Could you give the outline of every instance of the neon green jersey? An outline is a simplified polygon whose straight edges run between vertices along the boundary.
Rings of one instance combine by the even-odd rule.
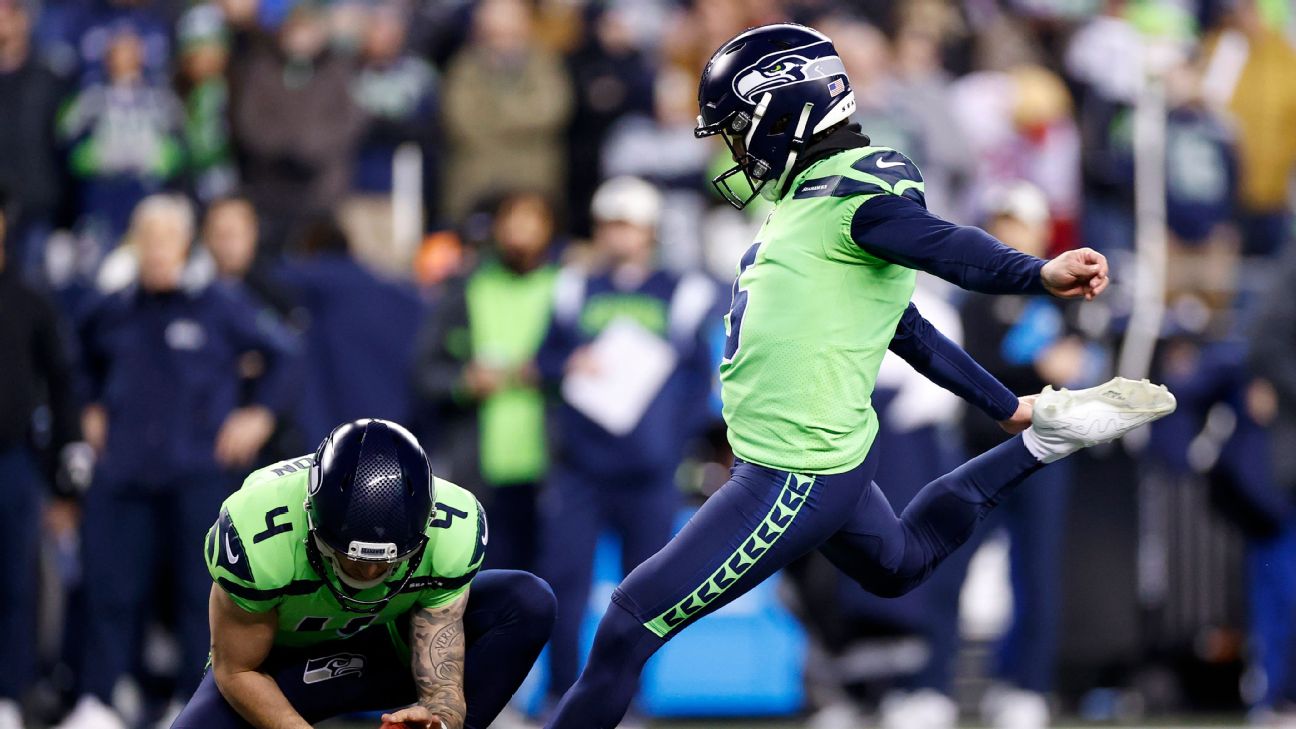
[[[858,206],[879,195],[905,195],[922,201],[923,183],[914,163],[888,148],[866,147],[845,150],[814,163],[797,176],[762,225],[751,248],[742,257],[726,324],[727,341],[720,371],[724,414],[733,451],[739,458],[765,466],[802,474],[832,474],[850,470],[864,461],[879,426],[870,399],[880,364],[914,288],[915,271],[879,259],[860,248],[851,237],[851,221]]]
[[[212,578],[238,606],[255,613],[277,609],[279,626],[274,643],[291,646],[306,646],[350,636],[370,626],[393,626],[394,619],[416,607],[433,607],[445,604],[463,594],[482,563],[487,537],[485,514],[474,496],[457,485],[440,479],[435,479],[436,513],[427,531],[428,541],[421,563],[417,557],[400,566],[386,583],[354,594],[360,600],[378,600],[394,591],[415,561],[419,563],[409,583],[381,611],[371,615],[344,610],[309,563],[306,550],[307,528],[304,504],[313,456],[305,456],[254,471],[240,489],[225,500],[218,518],[206,537],[205,556]]]

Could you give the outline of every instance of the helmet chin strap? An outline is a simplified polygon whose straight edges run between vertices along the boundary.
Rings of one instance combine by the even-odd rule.
[[[772,92],[766,92],[762,96],[753,112],[751,124],[744,139],[745,149],[750,150],[751,144],[757,129],[763,119],[769,104],[772,99]]]
[[[791,174],[800,151],[804,148],[806,142],[805,133],[809,118],[814,106],[808,102],[804,104],[795,129],[793,138],[789,146],[789,153],[784,167],[775,185],[764,185],[760,193],[765,199],[773,201],[781,195],[785,184]]]

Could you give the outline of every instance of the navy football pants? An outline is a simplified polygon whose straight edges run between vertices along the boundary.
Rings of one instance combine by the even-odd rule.
[[[664,643],[688,625],[727,604],[798,557],[816,549],[866,589],[883,596],[901,595],[921,583],[940,562],[971,536],[980,520],[1024,478],[1042,467],[1017,436],[927,485],[899,516],[873,481],[876,451],[854,470],[836,475],[801,475],[738,461],[727,484],[712,496],[668,545],[634,571],[619,586],[597,632],[589,663],[548,724],[548,729],[610,729],[618,724],[634,695],[644,663]]]
[[[550,635],[554,617],[554,599],[547,585],[532,574],[516,571],[494,570],[481,572],[472,583],[463,620],[466,641],[465,692],[468,708],[465,729],[486,729],[506,705],[528,673]],[[387,629],[368,629],[349,639],[328,642],[308,648],[274,648],[260,670],[272,677],[293,707],[311,724],[339,715],[398,708],[415,703],[417,695],[409,663],[400,656]],[[250,729],[250,725],[226,702],[209,671],[172,727],[176,729]]]

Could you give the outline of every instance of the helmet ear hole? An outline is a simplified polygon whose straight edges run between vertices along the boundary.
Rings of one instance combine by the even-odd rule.
[[[777,119],[772,123],[768,132],[769,135],[774,136],[783,134],[791,123],[791,114],[785,114]]]

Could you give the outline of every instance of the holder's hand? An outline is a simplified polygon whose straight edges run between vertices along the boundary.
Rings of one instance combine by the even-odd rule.
[[[381,718],[383,722],[382,729],[441,729],[441,719],[430,712],[426,707],[417,704],[391,713],[383,714]]]

